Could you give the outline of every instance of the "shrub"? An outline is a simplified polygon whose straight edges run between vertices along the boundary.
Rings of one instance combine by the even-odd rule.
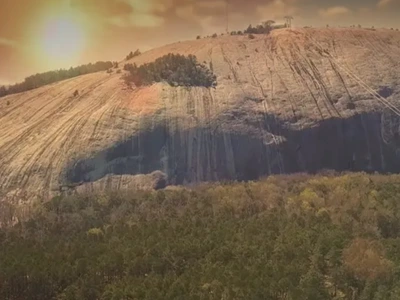
[[[166,82],[172,86],[195,86],[214,87],[216,84],[216,76],[204,65],[197,62],[197,58],[193,55],[185,56],[177,54],[168,54],[151,63],[145,64],[139,67],[135,64],[128,64],[123,67],[126,70],[130,72],[126,79],[127,82],[134,82],[136,86],[150,85],[156,82]]]
[[[212,38],[217,38],[218,35],[215,33],[212,35]]]
[[[75,90],[73,94],[74,98],[75,97],[79,96],[79,91],[77,90]]]
[[[248,37],[250,39],[255,39],[255,36],[253,34],[249,34]]]
[[[108,74],[114,73],[113,72],[113,70],[111,68],[106,71]]]
[[[353,110],[357,107],[356,106],[353,102],[348,102],[346,105],[347,110],[348,109]]]
[[[199,35],[195,38],[198,40],[202,39],[201,38],[201,36]]]
[[[122,73],[121,69],[119,69],[115,72],[118,74]]]
[[[7,104],[8,107],[10,105],[10,101],[7,101],[6,105]]]

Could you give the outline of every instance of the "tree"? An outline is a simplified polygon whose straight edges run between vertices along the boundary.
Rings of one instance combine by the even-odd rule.
[[[141,55],[141,53],[139,49],[138,49],[134,52],[131,51],[126,57],[126,60],[129,60],[140,55]]]
[[[250,24],[246,30],[244,31],[245,35],[247,32],[249,34],[254,32],[254,30],[251,24]]]
[[[141,54],[141,52],[138,48],[133,54],[134,57],[140,56]]]
[[[262,24],[265,30],[265,33],[270,33],[273,29],[273,27],[276,22],[273,20],[269,20],[262,23]]]
[[[0,86],[0,97],[6,96],[7,94],[7,90],[4,86]]]
[[[133,52],[132,51],[126,56],[126,60],[129,60],[133,58],[134,56]]]
[[[391,274],[393,265],[392,262],[386,259],[383,245],[377,241],[357,238],[343,251],[343,258],[345,266],[360,280],[374,280],[378,278],[388,278]]]
[[[322,275],[316,270],[312,267],[308,273],[304,276],[300,282],[301,299],[306,299],[321,300],[330,299],[329,294],[324,285],[324,279]]]

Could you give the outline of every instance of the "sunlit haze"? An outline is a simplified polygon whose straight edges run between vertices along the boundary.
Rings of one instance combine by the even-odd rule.
[[[74,58],[80,55],[83,50],[85,42],[85,36],[82,27],[72,19],[63,16],[61,17],[56,17],[46,23],[42,33],[42,38],[39,42],[44,56],[54,59],[68,60],[73,61]]]
[[[169,43],[191,39],[198,35],[206,35],[225,32],[227,23],[226,14],[229,1],[229,29],[238,30],[271,18],[281,23],[286,13],[294,16],[293,24],[295,27],[312,26],[316,27],[335,26],[347,26],[358,24],[368,27],[400,28],[400,22],[397,14],[400,9],[400,0],[353,0],[349,1],[331,0],[324,1],[316,0],[177,0],[22,0],[15,1],[0,0],[0,83],[10,83],[21,80],[32,73],[84,64],[98,60],[120,60],[130,51],[139,48],[143,51]]]

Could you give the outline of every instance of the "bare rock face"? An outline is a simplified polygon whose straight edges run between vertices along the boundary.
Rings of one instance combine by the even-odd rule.
[[[167,175],[159,171],[155,171],[149,174],[129,175],[107,175],[99,180],[94,182],[83,183],[72,190],[75,192],[80,193],[107,192],[119,190],[139,190],[146,191],[157,190],[165,188],[167,183]]]
[[[395,111],[400,105],[400,33],[388,30],[371,31],[359,29],[284,29],[275,31],[269,36],[260,35],[251,40],[244,36],[230,36],[177,43],[147,52],[131,61],[139,64],[152,61],[168,53],[194,54],[217,74],[217,89],[172,87],[165,84],[156,84],[150,87],[130,90],[118,74],[97,73],[68,80],[25,93],[0,99],[0,188],[4,195],[12,195],[16,199],[52,196],[62,185],[71,185],[78,189],[96,189],[149,186],[160,188],[167,184],[189,184],[203,181],[256,179],[265,175],[298,172],[316,172],[322,169],[391,172],[400,172],[399,132],[400,118]],[[162,180],[149,180],[147,174],[163,172]],[[77,88],[80,92],[79,97],[70,97]]]

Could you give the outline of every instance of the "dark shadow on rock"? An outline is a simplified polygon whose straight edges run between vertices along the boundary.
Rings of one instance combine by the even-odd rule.
[[[254,180],[266,175],[287,173],[304,172],[314,173],[326,169],[341,171],[359,171],[400,173],[400,161],[397,149],[400,149],[399,124],[398,117],[384,113],[368,113],[356,115],[346,119],[334,118],[320,122],[313,127],[300,130],[292,130],[289,124],[272,115],[264,116],[262,130],[256,127],[255,123],[249,122],[248,126],[251,130],[242,134],[234,130],[235,120],[229,121],[223,126],[211,126],[178,131],[176,126],[169,127],[165,123],[149,129],[97,154],[93,157],[79,161],[70,166],[67,171],[67,181],[73,183],[82,182],[94,182],[109,174],[122,175],[148,174],[159,169],[168,175],[168,184],[184,184],[205,181],[230,180]]]

